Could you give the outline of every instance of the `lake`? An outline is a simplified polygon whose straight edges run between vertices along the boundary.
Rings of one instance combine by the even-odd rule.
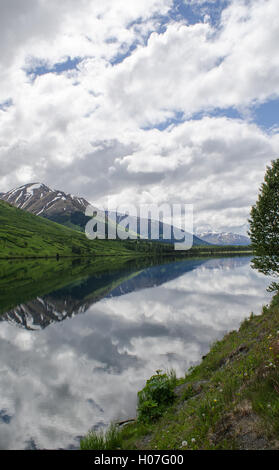
[[[251,269],[249,257],[187,259],[179,261],[163,261],[152,266],[130,263],[121,267],[94,270],[92,266],[74,265],[63,268],[37,262],[29,265],[6,263],[2,269],[0,279],[0,426],[0,449],[74,449],[79,447],[79,439],[90,429],[98,429],[112,421],[136,417],[137,392],[144,386],[146,380],[158,369],[168,370],[175,369],[178,377],[183,376],[189,367],[198,363],[214,341],[223,337],[226,332],[238,328],[241,322],[253,312],[259,315],[262,305],[269,302],[271,295],[265,291],[271,280]]]

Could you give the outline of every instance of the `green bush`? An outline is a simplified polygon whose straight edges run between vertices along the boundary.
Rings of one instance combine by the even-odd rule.
[[[173,401],[175,396],[174,393],[174,388],[176,384],[176,377],[174,372],[162,374],[159,369],[146,383],[145,387],[138,393],[138,421],[144,423],[151,422],[159,418]]]

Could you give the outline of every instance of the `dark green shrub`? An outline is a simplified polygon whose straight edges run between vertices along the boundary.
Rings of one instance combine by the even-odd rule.
[[[174,388],[176,384],[176,378],[174,373],[168,374],[162,374],[160,370],[146,382],[145,387],[138,394],[138,422],[150,422],[159,418],[173,401],[175,396],[174,393]]]

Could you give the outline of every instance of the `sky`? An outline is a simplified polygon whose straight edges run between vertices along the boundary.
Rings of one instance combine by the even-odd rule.
[[[193,204],[196,231],[206,229],[244,232],[251,206],[255,201],[268,163],[279,156],[279,21],[278,0],[90,0],[23,0],[2,0],[0,4],[0,164],[0,193],[27,183],[40,181],[53,188],[84,197],[95,205],[106,204],[108,197],[112,203],[154,204],[172,203]]]

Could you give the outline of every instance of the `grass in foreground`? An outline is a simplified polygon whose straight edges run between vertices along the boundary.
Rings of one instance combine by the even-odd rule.
[[[81,440],[80,446],[81,450],[93,449],[98,450],[115,450],[121,448],[121,439],[118,427],[115,425],[111,425],[105,433],[103,430],[97,432],[95,431],[90,431],[86,437]]]
[[[169,406],[157,420],[149,413],[150,420],[139,419],[134,423],[118,429],[117,446],[122,449],[190,449],[231,449],[279,449],[279,296],[277,293],[269,307],[265,306],[261,315],[251,317],[243,322],[239,331],[233,331],[214,344],[208,354],[199,365],[191,369],[183,379],[177,380],[174,391],[175,399],[169,401]]]

